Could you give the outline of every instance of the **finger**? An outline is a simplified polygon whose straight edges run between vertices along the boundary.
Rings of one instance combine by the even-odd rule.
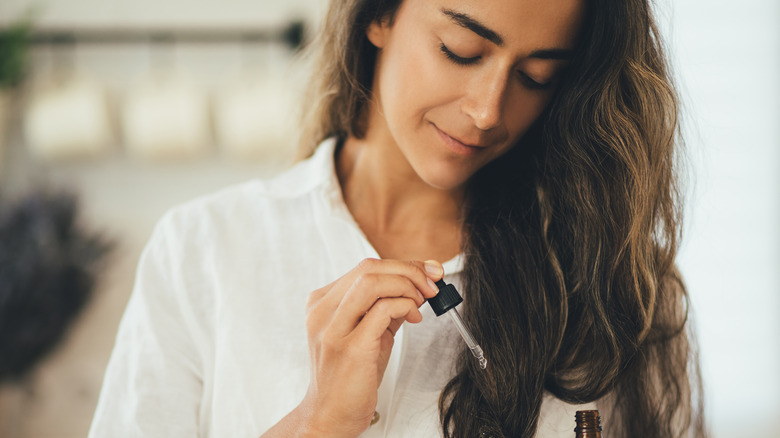
[[[435,282],[443,278],[444,272],[443,265],[439,262],[435,260],[426,260],[423,264],[426,274],[429,278]]]
[[[356,327],[359,322],[378,300],[388,298],[407,298],[413,301],[417,307],[424,305],[424,299],[421,293],[407,277],[401,275],[385,274],[367,274],[360,277],[348,291],[332,316],[333,328],[336,333],[346,336]]]
[[[389,326],[388,325],[388,329],[391,333],[394,336],[400,328],[404,321],[403,319],[393,319]],[[420,313],[420,321],[422,320],[422,316]]]
[[[414,261],[382,260],[376,259],[365,259],[355,268],[340,278],[327,292],[316,305],[321,306],[324,313],[334,313],[348,291],[360,276],[368,274],[392,274],[406,276],[422,294],[426,298],[431,298],[439,292],[435,284],[426,273],[424,262]],[[374,293],[374,298],[378,295]]]
[[[379,341],[385,332],[392,326],[397,329],[400,325],[399,321],[408,321],[412,323],[416,323],[422,321],[422,316],[413,301],[406,298],[384,298],[377,301],[367,313],[355,329],[350,336],[360,345],[365,345]],[[391,333],[396,332],[391,330]]]

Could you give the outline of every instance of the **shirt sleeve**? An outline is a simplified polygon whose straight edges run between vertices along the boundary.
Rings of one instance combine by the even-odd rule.
[[[106,370],[103,385],[89,434],[89,438],[152,437],[198,437],[199,409],[202,391],[201,360],[194,334],[198,319],[193,316],[188,275],[184,275],[185,239],[179,238],[183,231],[169,212],[158,224],[141,256],[132,294],[120,324],[114,348]]]

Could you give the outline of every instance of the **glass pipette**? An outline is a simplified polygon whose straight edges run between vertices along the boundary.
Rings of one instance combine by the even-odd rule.
[[[436,282],[436,284],[439,289],[439,293],[428,301],[437,316],[440,316],[445,313],[449,314],[457,329],[469,348],[471,352],[478,361],[481,368],[486,369],[487,363],[483,351],[474,338],[466,326],[459,313],[455,307],[463,301],[461,296],[452,284],[446,284],[443,279]]]

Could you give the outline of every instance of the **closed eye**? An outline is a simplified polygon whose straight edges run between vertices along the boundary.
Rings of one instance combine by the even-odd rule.
[[[462,57],[457,55],[447,48],[445,44],[442,43],[440,47],[442,53],[451,61],[459,65],[464,65],[464,66],[476,64],[482,58],[481,56],[469,57]],[[528,75],[521,71],[517,71],[520,79],[524,86],[530,89],[537,90],[546,90],[552,88],[552,82],[544,83],[537,82]]]
[[[440,47],[441,50],[444,55],[453,62],[460,65],[470,65],[474,64],[480,60],[482,56],[478,56],[469,58],[459,56],[455,54],[451,51],[442,43]]]
[[[517,72],[520,76],[521,80],[526,87],[537,90],[544,90],[548,89],[552,87],[552,82],[540,83],[534,80],[526,74],[522,72]]]

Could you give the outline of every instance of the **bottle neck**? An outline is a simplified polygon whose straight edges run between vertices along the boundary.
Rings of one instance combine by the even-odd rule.
[[[577,426],[574,430],[576,434],[576,438],[601,438],[601,429],[600,420],[601,418],[597,410],[591,410],[587,411],[577,411],[575,417]]]

